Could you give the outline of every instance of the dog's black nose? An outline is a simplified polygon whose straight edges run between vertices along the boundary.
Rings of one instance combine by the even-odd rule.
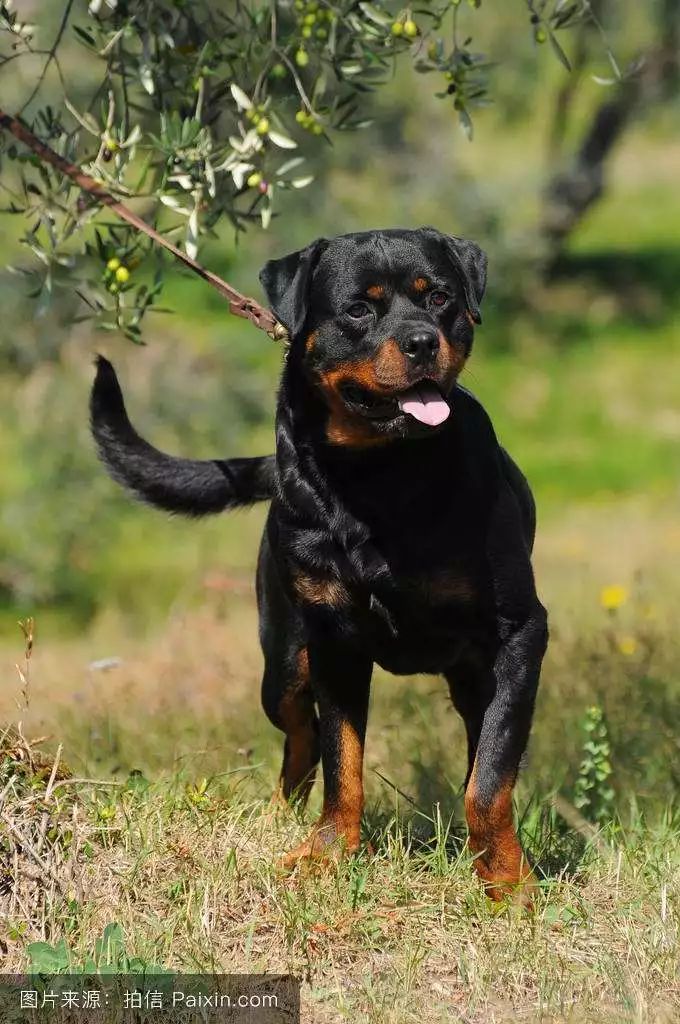
[[[433,361],[439,349],[439,338],[437,333],[433,328],[421,327],[416,330],[405,339],[402,346],[404,353],[417,364],[423,364]]]

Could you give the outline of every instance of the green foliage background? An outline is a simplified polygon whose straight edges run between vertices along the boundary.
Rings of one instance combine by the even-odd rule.
[[[247,292],[259,294],[255,274],[264,260],[320,235],[373,226],[430,224],[478,239],[492,254],[488,298],[466,382],[486,401],[502,438],[529,473],[544,517],[575,501],[601,502],[636,493],[670,495],[676,491],[679,465],[676,413],[680,360],[676,329],[680,200],[675,182],[680,156],[674,136],[678,103],[648,112],[629,132],[615,160],[607,196],[576,231],[557,278],[543,284],[532,270],[532,256],[546,175],[546,127],[565,72],[548,48],[535,45],[520,10],[488,8],[461,14],[497,64],[492,80],[493,106],[476,114],[476,140],[469,144],[449,107],[433,98],[430,78],[416,75],[406,60],[389,86],[364,102],[374,125],[311,155],[318,182],[305,192],[287,195],[268,233],[253,229],[236,243],[228,227],[202,253],[206,264]],[[7,629],[19,613],[40,611],[42,622],[81,623],[114,604],[139,624],[164,614],[178,593],[193,592],[215,561],[236,575],[247,574],[254,559],[261,512],[187,526],[130,503],[105,476],[95,461],[87,429],[87,397],[93,352],[106,351],[121,371],[134,421],[159,446],[193,455],[227,455],[271,450],[272,418],[280,351],[252,328],[230,317],[221,299],[204,284],[175,271],[165,296],[175,314],[154,314],[143,349],[68,321],[74,304],[67,291],[48,313],[36,316],[21,279],[4,272],[0,278],[3,321],[0,337],[0,595]],[[633,3],[620,4],[606,29],[612,46],[625,62],[651,39],[653,12]],[[605,87],[587,79],[566,144],[573,145]],[[86,93],[92,71],[77,46],[68,50],[69,87],[74,98]],[[3,81],[7,108],[25,94],[35,70],[18,70]],[[0,227],[5,258],[26,259],[14,247],[18,224],[2,217]],[[604,50],[589,72],[606,73]]]

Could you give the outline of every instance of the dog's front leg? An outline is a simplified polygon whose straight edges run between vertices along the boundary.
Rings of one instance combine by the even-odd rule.
[[[500,900],[521,884],[525,890],[519,897],[524,901],[533,881],[531,871],[522,851],[513,822],[512,793],[522,756],[528,740],[541,664],[547,641],[547,615],[537,600],[527,618],[521,624],[501,623],[501,644],[494,666],[496,691],[485,712],[473,766],[465,796],[470,848],[475,856],[475,866],[489,896]]]
[[[321,753],[324,784],[324,798],[321,816],[307,839],[283,858],[283,866],[290,868],[302,859],[325,860],[332,859],[357,850],[360,844],[360,826],[364,803],[363,788],[363,755],[372,668],[371,660],[351,652],[341,645],[324,637],[310,638],[308,646],[311,681],[315,698],[318,703]]]

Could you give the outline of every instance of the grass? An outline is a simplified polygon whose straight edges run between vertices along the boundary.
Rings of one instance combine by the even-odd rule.
[[[64,785],[46,797],[41,787],[32,783],[29,798],[14,797],[16,828],[40,838],[38,812],[26,809],[31,797],[47,817],[50,838],[39,854],[50,871],[42,888],[27,880],[28,865],[40,876],[22,848],[21,880],[6,903],[10,950],[5,969],[25,966],[24,941],[38,936],[64,940],[63,966],[76,971],[94,955],[97,940],[114,921],[122,931],[126,954],[141,968],[156,964],[188,972],[292,973],[303,979],[303,1019],[311,1021],[498,1021],[521,1020],[674,1021],[680,994],[677,966],[680,823],[669,818],[650,828],[642,825],[600,836],[596,846],[567,840],[573,857],[544,878],[533,915],[523,917],[489,905],[472,877],[471,862],[454,829],[435,811],[432,818],[395,806],[379,814],[368,812],[367,827],[379,837],[374,858],[360,856],[322,873],[285,876],[275,867],[279,852],[299,839],[307,826],[292,815],[275,815],[263,801],[252,773],[241,773],[212,780],[205,793],[177,778],[112,790]],[[555,818],[549,826],[535,818],[524,827],[525,843],[565,841]]]
[[[533,915],[523,917],[488,904],[473,876],[462,817],[463,731],[436,678],[393,679],[377,673],[367,746],[365,835],[377,850],[324,872],[283,875],[275,865],[280,854],[301,839],[320,808],[319,786],[305,815],[272,811],[269,802],[278,770],[281,741],[258,707],[259,660],[252,592],[214,587],[203,593],[201,607],[177,606],[166,625],[142,637],[131,636],[124,620],[108,616],[76,640],[40,638],[23,670],[28,707],[12,714],[7,698],[1,711],[22,723],[23,736],[51,735],[45,756],[14,732],[6,738],[0,779],[3,863],[1,940],[8,970],[25,967],[35,942],[49,942],[58,963],[78,968],[93,957],[106,926],[120,925],[127,961],[193,971],[293,972],[303,979],[303,1020],[324,1022],[499,1021],[519,1020],[672,1022],[680,1011],[680,820],[672,800],[677,787],[677,638],[674,619],[679,587],[667,554],[679,541],[673,506],[647,503],[618,504],[618,533],[611,533],[611,511],[583,507],[543,526],[537,553],[537,574],[552,615],[553,632],[528,760],[516,798],[524,843],[537,865],[542,887]],[[596,829],[573,807],[584,746],[583,718],[592,703],[604,709],[617,811]],[[616,585],[619,605],[609,612],[600,604],[604,585]],[[19,653],[19,639],[4,650],[7,669]]]

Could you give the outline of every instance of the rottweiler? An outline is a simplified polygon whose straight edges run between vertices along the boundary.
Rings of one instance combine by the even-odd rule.
[[[531,562],[536,508],[526,479],[498,441],[486,411],[458,379],[470,354],[486,281],[487,257],[475,243],[426,228],[377,230],[324,239],[265,265],[259,276],[272,309],[291,339],[278,390],[275,455],[203,461],[168,456],[141,439],[129,421],[112,364],[100,357],[91,398],[91,423],[99,453],[110,474],[136,497],[170,512],[199,516],[270,499],[257,567],[257,595],[264,666],[262,701],[267,717],[286,735],[279,791],[286,800],[306,799],[321,760],[324,786],[323,812],[306,840],[284,857],[284,865],[358,850],[364,801],[362,771],[371,675],[375,662],[393,674],[443,674],[467,732],[466,815],[474,864],[489,895],[496,899],[530,890],[534,880],[513,825],[512,792],[529,735],[547,632],[547,614],[537,596]]]

